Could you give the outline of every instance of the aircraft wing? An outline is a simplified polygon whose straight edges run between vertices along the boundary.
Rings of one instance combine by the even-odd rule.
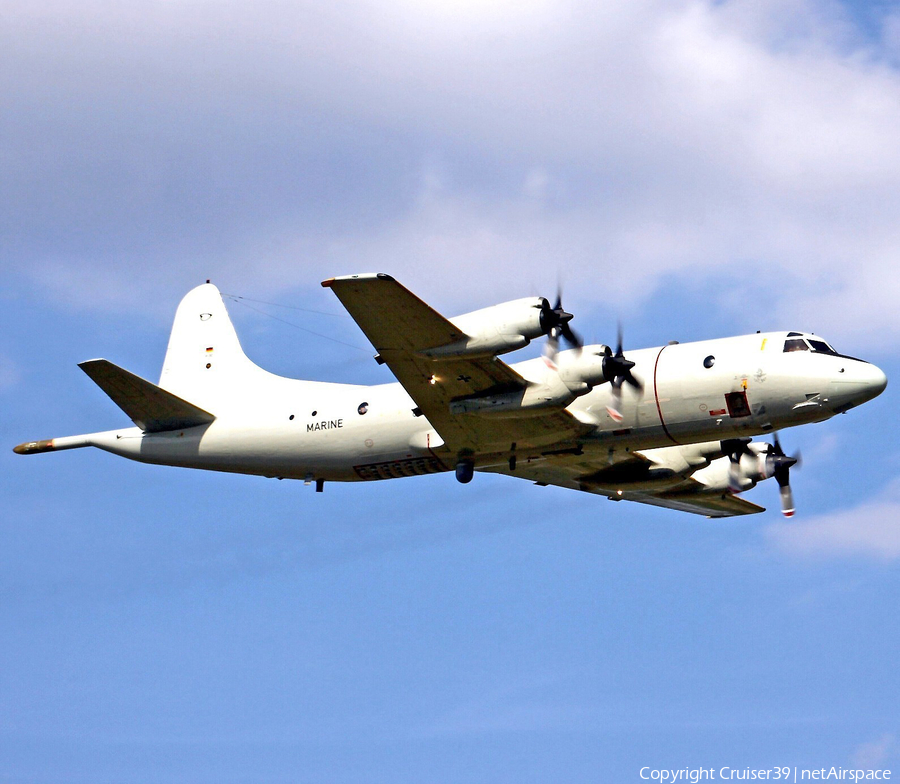
[[[486,470],[526,479],[541,485],[553,485],[604,496],[614,501],[632,501],[715,518],[752,514],[763,512],[764,508],[728,492],[720,493],[703,492],[701,484],[687,477],[681,485],[667,490],[656,490],[648,483],[647,488],[634,487],[619,495],[614,491],[591,484],[590,477],[596,474],[597,465],[578,457],[562,456],[558,459],[548,458],[531,464],[520,461],[515,472],[510,472],[506,466],[497,465]]]
[[[764,512],[765,508],[730,493],[726,492],[717,494],[683,493],[637,494],[626,499],[642,503],[705,516],[711,518],[721,518],[759,513]]]
[[[376,349],[381,359],[390,369],[454,455],[467,449],[476,452],[509,451],[512,444],[534,446],[554,444],[576,438],[588,429],[565,410],[548,411],[540,416],[513,418],[487,418],[465,413],[450,413],[450,403],[477,394],[512,392],[526,388],[526,380],[498,357],[461,357],[433,359],[422,352],[456,342],[466,337],[453,323],[425,303],[388,275],[379,273],[332,278],[321,283],[333,291]]]

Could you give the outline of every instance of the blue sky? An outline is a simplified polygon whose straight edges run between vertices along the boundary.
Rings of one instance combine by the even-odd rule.
[[[900,457],[893,401],[900,366],[897,255],[900,244],[900,9],[897,5],[767,0],[760,2],[412,2],[309,4],[173,1],[138,5],[12,0],[0,32],[0,269],[0,358],[2,526],[0,530],[0,780],[12,782],[469,781],[638,781],[640,767],[900,767],[897,601],[900,597]],[[882,366],[892,383],[880,398],[830,422],[783,433],[784,445],[805,455],[793,481],[799,516],[784,524],[771,482],[748,495],[773,511],[750,519],[714,522],[488,475],[460,487],[451,476],[329,487],[319,496],[301,484],[139,465],[90,449],[26,458],[11,453],[16,442],[124,426],[124,417],[75,365],[99,355],[155,380],[178,299],[206,277],[231,294],[330,314],[228,301],[250,358],[282,375],[363,383],[390,380],[353,323],[318,281],[335,274],[388,271],[448,315],[565,286],[567,307],[588,339],[610,342],[621,317],[629,346],[644,346],[768,329],[809,329]]]

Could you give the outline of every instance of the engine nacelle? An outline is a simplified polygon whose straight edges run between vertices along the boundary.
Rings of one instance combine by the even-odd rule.
[[[711,461],[721,456],[722,452],[721,445],[719,441],[647,449],[636,453],[651,462],[654,467],[667,469],[684,477],[710,465]]]
[[[722,492],[726,491],[741,492],[753,488],[758,482],[773,476],[774,470],[768,453],[769,447],[767,443],[753,443],[747,444],[748,453],[743,453],[736,464],[727,456],[713,460],[709,466],[693,473],[692,478],[704,485],[704,490],[708,492]]]
[[[604,382],[603,361],[605,355],[606,347],[602,345],[585,346],[582,350],[572,350],[561,352],[556,357],[556,370],[559,377],[569,390],[577,396],[588,393],[593,387]]]
[[[604,381],[602,363],[605,347],[594,345],[580,351],[572,350],[558,353],[555,366],[536,359],[515,367],[528,381],[527,387],[518,391],[473,397],[455,401],[450,404],[450,409],[453,414],[473,413],[485,416],[505,416],[510,417],[537,416],[549,409],[564,409],[578,397],[588,392],[596,385]]]
[[[472,413],[483,416],[506,417],[541,416],[549,409],[557,410],[567,407],[577,396],[554,374],[549,374],[541,384],[533,382],[523,389],[512,392],[479,396],[450,402],[450,411],[454,414]]]
[[[550,308],[548,301],[540,296],[511,301],[465,314],[449,319],[464,335],[458,340],[449,344],[428,349],[421,353],[435,359],[465,356],[487,356],[503,354],[522,348],[548,331],[546,319]]]
[[[638,491],[663,491],[683,485],[687,478],[698,469],[709,465],[711,457],[721,454],[720,442],[706,442],[692,445],[683,445],[642,450],[634,453],[635,457],[643,458],[642,462],[628,461],[612,465],[597,472],[590,480],[591,485],[603,490],[619,492]]]

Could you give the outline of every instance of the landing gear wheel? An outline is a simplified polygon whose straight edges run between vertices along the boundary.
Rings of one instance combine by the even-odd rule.
[[[462,460],[456,464],[456,478],[459,482],[464,484],[470,482],[474,475],[474,462],[467,460]]]

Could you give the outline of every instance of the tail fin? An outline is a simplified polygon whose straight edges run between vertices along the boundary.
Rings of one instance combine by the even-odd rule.
[[[207,283],[192,289],[182,300],[177,310],[159,383],[160,387],[212,411],[219,411],[218,407],[239,382],[246,382],[252,376],[266,373],[245,356],[217,286]]]

